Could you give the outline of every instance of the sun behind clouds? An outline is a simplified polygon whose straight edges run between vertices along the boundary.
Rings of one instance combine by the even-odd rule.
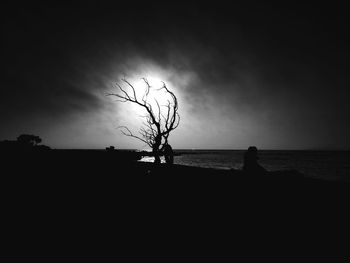
[[[169,85],[161,79],[157,77],[150,76],[144,78],[138,79],[134,81],[127,81],[134,87],[137,100],[143,103],[143,99],[149,104],[151,105],[153,111],[158,114],[160,108],[161,112],[165,111],[168,104],[171,100],[171,95],[164,90],[164,85],[169,88]],[[139,105],[135,104],[128,104],[138,115],[142,115],[146,113],[145,109]],[[127,85],[123,85],[123,90],[125,87],[125,91],[133,95],[132,88]]]

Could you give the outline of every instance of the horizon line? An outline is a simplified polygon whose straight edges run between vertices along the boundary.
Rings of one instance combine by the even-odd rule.
[[[315,148],[295,149],[287,149],[279,148],[281,149],[271,148],[258,148],[259,151],[350,151],[350,149],[336,148]],[[174,150],[181,151],[181,150],[190,151],[243,151],[248,149],[246,148],[233,148],[229,149],[215,148],[174,148]],[[105,148],[51,148],[54,150],[106,150],[106,146]],[[115,150],[122,150],[143,151],[151,151],[151,149],[146,150],[148,149],[127,148],[115,148]]]

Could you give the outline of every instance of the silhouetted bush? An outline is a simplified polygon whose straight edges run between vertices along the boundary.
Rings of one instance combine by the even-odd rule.
[[[16,141],[12,140],[5,140],[0,142],[0,150],[4,152],[21,152],[25,151],[25,152],[34,150],[37,151],[41,151],[48,150],[52,149],[48,146],[44,145],[37,145],[42,142],[42,140],[39,136],[26,134],[21,134],[23,135],[18,136]]]
[[[23,134],[18,137],[17,136],[17,141],[22,144],[27,145],[34,146],[42,142],[42,139],[38,136],[26,134]]]

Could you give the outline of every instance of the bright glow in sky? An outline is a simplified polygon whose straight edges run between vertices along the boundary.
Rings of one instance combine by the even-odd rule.
[[[153,63],[146,60],[134,59],[124,65],[123,69],[118,68],[118,65],[112,68],[118,73],[113,73],[107,78],[105,78],[105,93],[111,93],[123,95],[116,84],[117,82],[129,95],[133,95],[132,89],[121,79],[126,79],[135,89],[137,99],[141,102],[147,88],[147,85],[143,79],[146,79],[151,87],[148,95],[147,102],[151,104],[153,110],[158,116],[158,107],[156,101],[157,100],[161,109],[161,111],[164,115],[168,112],[166,106],[169,100],[172,104],[173,101],[169,93],[162,89],[164,81],[167,88],[174,93],[177,98],[179,106],[179,113],[181,117],[180,126],[170,134],[170,142],[176,142],[181,143],[181,130],[185,131],[186,119],[188,108],[186,105],[192,106],[186,102],[186,90],[194,76],[189,72],[181,74],[172,68],[162,68]],[[127,126],[133,133],[137,134],[145,119],[141,116],[146,116],[147,112],[143,107],[131,102],[120,102],[118,97],[109,96],[105,98],[103,114],[108,122],[105,123],[105,127],[114,127],[114,136],[113,140],[117,148],[130,148],[145,149],[145,145],[136,139],[127,137],[121,133],[118,127],[123,126]],[[110,116],[108,119],[106,116]]]
[[[158,108],[157,101],[160,107],[161,113],[166,113],[166,106],[168,103],[168,99],[171,103],[171,96],[163,88],[163,83],[161,79],[153,76],[148,76],[146,79],[150,87],[149,92],[147,96],[147,102],[151,105],[152,109],[157,116],[158,114]],[[137,81],[130,80],[135,90],[137,100],[141,102],[147,90],[147,86],[146,82],[142,79],[135,80]],[[139,105],[135,104],[136,103],[127,102],[128,105],[124,107],[130,107],[134,110],[136,114],[144,116],[146,113],[145,109]],[[132,89],[125,83],[121,82],[119,83],[122,87],[129,95],[133,95]],[[121,90],[118,94],[122,94]],[[168,87],[167,83],[164,84]]]

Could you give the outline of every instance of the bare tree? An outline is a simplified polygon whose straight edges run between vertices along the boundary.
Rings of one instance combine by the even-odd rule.
[[[128,86],[130,91],[128,93],[121,85],[117,83],[116,84],[121,93],[109,93],[108,96],[114,96],[119,98],[118,101],[123,102],[131,102],[145,109],[146,115],[142,116],[145,120],[137,135],[132,132],[128,127],[124,126],[119,127],[124,135],[135,138],[145,143],[151,148],[155,163],[160,163],[160,158],[163,148],[168,142],[168,138],[171,132],[178,127],[180,120],[180,116],[178,113],[178,103],[177,98],[172,91],[169,90],[164,82],[162,82],[163,86],[155,91],[164,90],[170,99],[167,99],[166,105],[160,105],[157,99],[153,98],[155,103],[152,108],[151,102],[152,98],[148,97],[152,88],[147,79],[143,78],[146,88],[142,97],[138,99],[137,93],[133,85],[125,78],[121,81]],[[156,110],[153,108],[156,107]]]

